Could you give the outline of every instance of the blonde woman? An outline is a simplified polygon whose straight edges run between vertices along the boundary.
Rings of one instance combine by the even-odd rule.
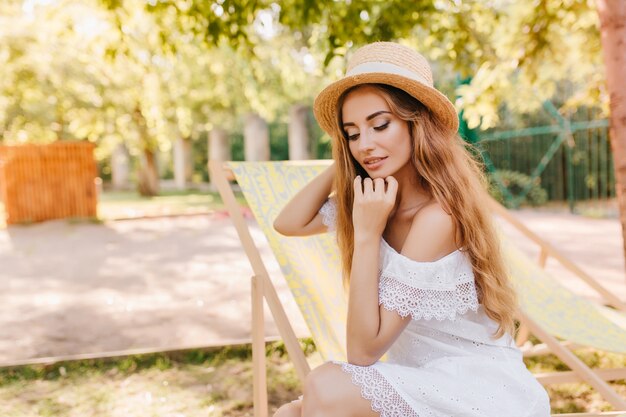
[[[274,416],[408,417],[549,417],[549,401],[545,391],[527,370],[513,340],[515,299],[485,201],[487,197],[480,168],[457,133],[458,121],[453,104],[434,87],[428,62],[412,49],[393,43],[381,42],[365,46],[352,54],[345,77],[325,88],[315,100],[315,115],[322,128],[332,137],[334,164],[292,199],[275,220],[275,230],[285,235],[307,235],[335,230],[343,264],[344,280],[349,293],[347,327],[347,363],[329,362],[313,370],[307,378],[302,398],[280,408]],[[387,361],[379,361],[385,353]]]

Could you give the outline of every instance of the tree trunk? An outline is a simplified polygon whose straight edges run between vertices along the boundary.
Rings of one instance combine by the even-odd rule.
[[[619,207],[625,259],[626,259],[626,91],[623,86],[626,79],[626,2],[622,0],[597,0],[597,5],[600,21],[601,40],[607,76],[607,84],[610,100],[610,137],[614,163],[616,186],[616,193]]]
[[[150,141],[150,134],[148,131],[146,121],[142,113],[139,103],[135,109],[133,116],[138,128],[143,151],[138,176],[138,192],[143,196],[156,196],[159,191],[159,178],[154,149],[157,147]]]
[[[138,183],[138,192],[143,196],[149,196],[149,197],[158,195],[159,189],[159,179],[155,154],[151,149],[144,149],[141,166],[139,170]]]

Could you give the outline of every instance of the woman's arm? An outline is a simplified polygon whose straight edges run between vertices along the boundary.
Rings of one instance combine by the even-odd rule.
[[[380,178],[374,180],[357,177],[354,183],[355,196],[353,210],[354,240],[354,249],[351,268],[347,324],[347,358],[349,363],[362,366],[369,366],[380,358],[410,321],[410,318],[402,318],[396,314],[385,310],[379,304],[378,281],[380,241],[390,213],[395,203],[398,182],[392,177],[388,177],[384,180]]]
[[[285,236],[306,236],[324,232],[328,229],[323,223],[319,210],[330,194],[335,173],[335,162],[330,167],[308,184],[293,197],[282,210],[274,221],[273,225],[276,231]]]
[[[361,366],[368,366],[376,362],[389,348],[410,321],[410,317],[401,317],[396,312],[386,310],[381,304],[379,307],[378,266],[380,238],[366,241],[356,241],[351,273],[347,331],[347,358],[349,363]]]
[[[376,362],[390,347],[411,320],[410,316],[402,317],[395,311],[390,311],[379,305],[378,278],[380,241],[388,215],[385,205],[376,203],[376,198],[367,197],[368,183],[364,183],[365,191],[359,196],[359,186],[355,188],[355,209],[353,213],[353,219],[355,226],[355,242],[350,282],[350,294],[348,307],[347,344],[348,362],[359,366],[368,366]],[[454,243],[454,225],[451,217],[445,213],[437,203],[422,210],[414,218],[407,238],[401,252],[404,256],[421,261],[435,261],[450,251],[450,245]],[[388,192],[391,188],[393,196],[388,195],[388,204],[395,200],[395,192],[388,177]],[[372,188],[383,187],[382,180],[375,180],[380,182]],[[386,219],[382,226],[379,223],[382,218]]]

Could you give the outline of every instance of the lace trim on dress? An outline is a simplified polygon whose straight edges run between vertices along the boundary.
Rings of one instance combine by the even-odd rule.
[[[413,319],[422,319],[429,320],[433,318],[440,320],[448,319],[452,320],[458,315],[466,313],[468,310],[477,311],[479,304],[471,263],[464,253],[458,250],[434,262],[421,262],[415,261],[399,253],[382,238],[379,262],[379,302],[388,310],[397,312],[403,317],[411,315]],[[331,197],[319,208],[323,223],[332,231],[336,230],[337,211],[335,198]]]
[[[326,225],[329,231],[333,231],[336,230],[336,219],[337,215],[336,210],[336,204],[333,198],[329,198],[322,206],[319,211],[322,216],[322,221],[324,225]]]
[[[376,412],[380,413],[380,417],[419,417],[415,411],[411,408],[404,398],[399,395],[395,389],[383,376],[379,371],[372,367],[364,367],[341,362],[333,362],[340,365],[344,371],[351,375],[352,384],[353,383],[361,388],[361,396],[365,399],[370,401],[372,410]]]
[[[411,315],[414,320],[422,319],[427,320],[434,318],[440,321],[445,319],[454,320],[457,314],[465,314],[468,310],[477,311],[478,307],[478,300],[474,282],[460,283],[455,289],[449,290],[423,289],[409,286],[396,280],[395,278],[381,275],[379,285],[379,304],[389,311],[396,311],[400,316],[405,317]]]
[[[422,262],[414,261],[399,253],[382,240],[383,251],[381,250],[379,280],[379,302],[385,309],[396,312],[403,317],[411,315],[414,320],[422,319],[429,320],[434,318],[440,321],[446,319],[452,320],[458,315],[466,313],[468,310],[477,311],[479,304],[472,266],[464,253],[458,250],[434,262]]]

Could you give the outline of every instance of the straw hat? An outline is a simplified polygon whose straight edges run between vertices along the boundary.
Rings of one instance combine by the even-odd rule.
[[[350,88],[361,84],[372,83],[387,84],[403,90],[418,100],[431,110],[440,120],[454,132],[458,131],[458,117],[454,106],[447,97],[433,87],[432,73],[429,64],[423,56],[408,47],[393,42],[377,42],[364,46],[356,51],[349,60],[346,75],[341,79],[329,85],[319,93],[314,102],[314,114],[321,127],[330,134],[338,129],[338,100],[343,93]]]

